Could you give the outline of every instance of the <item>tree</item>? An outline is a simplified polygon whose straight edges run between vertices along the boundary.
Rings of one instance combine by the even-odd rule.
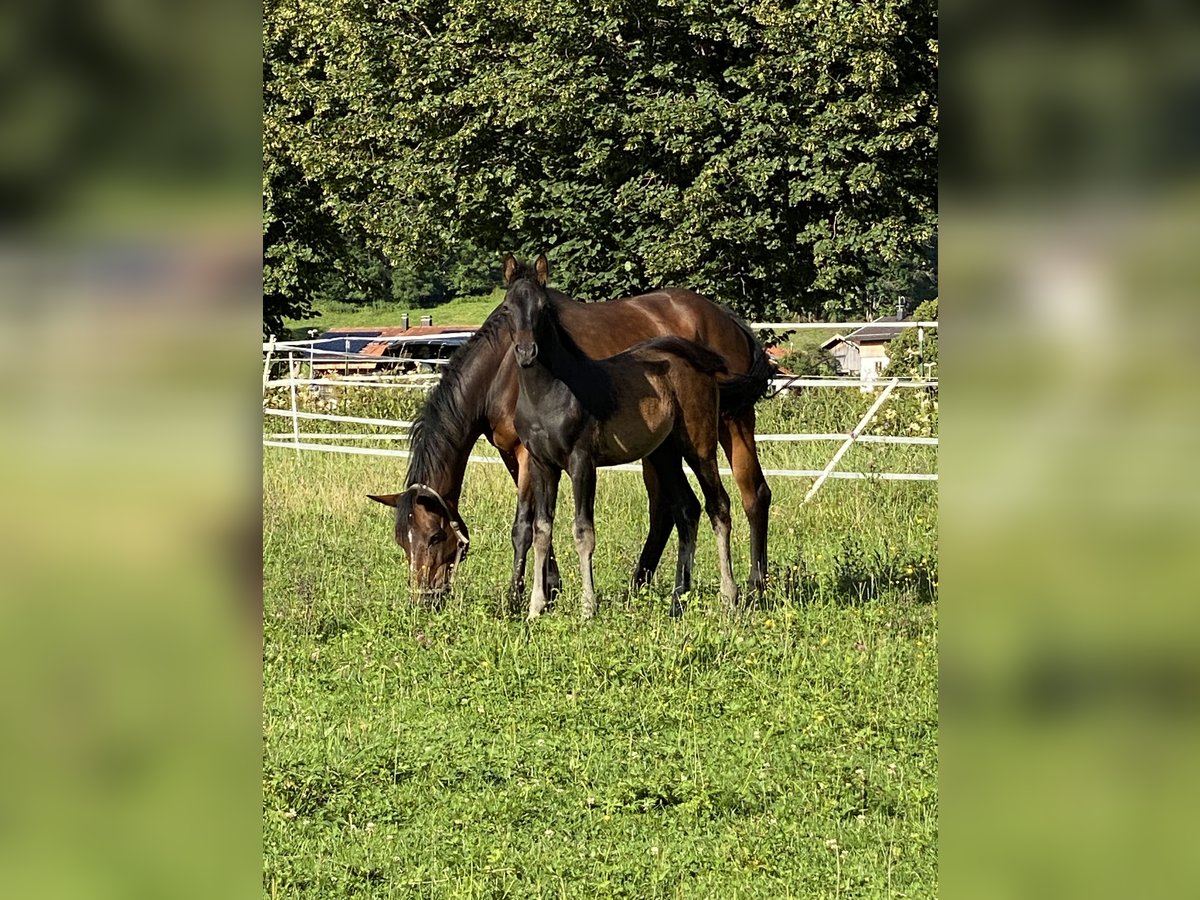
[[[937,14],[934,0],[888,0],[868,7],[848,0],[729,2],[725,0],[618,0],[567,4],[561,0],[395,0],[391,2],[267,0],[264,40],[276,102],[273,126],[307,181],[319,185],[329,212],[341,227],[361,231],[391,259],[416,267],[445,266],[469,246],[486,253],[550,251],[557,287],[595,300],[672,283],[695,287],[753,317],[861,313],[878,303],[892,269],[917,257],[933,235],[936,218]]]

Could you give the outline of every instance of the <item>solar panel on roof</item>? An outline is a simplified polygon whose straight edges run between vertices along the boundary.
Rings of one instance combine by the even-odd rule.
[[[336,358],[330,354],[358,354],[375,341],[370,337],[350,338],[338,337],[333,339],[316,341],[312,346],[312,352],[307,355],[313,357],[316,361],[325,360],[331,360]]]
[[[321,338],[342,338],[365,337],[372,337],[379,336],[383,332],[379,329],[374,330],[348,331],[327,331],[318,336]]]

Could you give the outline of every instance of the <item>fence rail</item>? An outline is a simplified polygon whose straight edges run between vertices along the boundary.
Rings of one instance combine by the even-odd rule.
[[[374,356],[313,348],[313,344],[337,339],[321,338],[308,341],[264,342],[264,415],[290,419],[292,431],[265,433],[262,446],[303,451],[408,458],[409,450],[327,443],[333,441],[391,441],[408,439],[413,423],[408,421],[303,411],[298,408],[298,387],[321,391],[343,387],[364,388],[429,389],[437,383],[437,375],[382,373],[330,378],[298,378],[301,365],[310,364],[318,353],[333,360],[355,360],[428,366],[444,365],[446,360]],[[815,479],[803,501],[807,503],[827,479],[898,481],[938,481],[937,473],[838,472],[837,465],[854,443],[939,446],[938,437],[874,435],[864,433],[895,389],[938,390],[937,380],[893,378],[879,384],[855,378],[805,376],[772,378],[773,397],[789,389],[837,387],[880,391],[872,406],[851,431],[843,433],[756,434],[757,442],[838,442],[840,446],[823,469],[763,469],[768,477],[805,477]],[[390,428],[394,431],[384,434],[300,432],[301,420],[315,420]],[[751,329],[808,329],[841,330],[885,323],[856,322],[810,323],[751,323]],[[272,388],[287,389],[290,409],[269,407],[267,392]],[[937,321],[887,322],[888,327],[937,328]],[[499,457],[471,455],[468,462],[483,464],[504,464]],[[288,366],[288,377],[271,379],[272,364]],[[605,471],[641,471],[640,462],[606,468]],[[401,343],[403,335],[377,340]],[[732,470],[721,468],[722,475],[730,475]]]

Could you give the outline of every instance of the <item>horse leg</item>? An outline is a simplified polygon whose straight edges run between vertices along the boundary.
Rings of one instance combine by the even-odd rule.
[[[532,460],[527,450],[520,444],[511,454],[501,453],[517,487],[517,507],[512,528],[513,567],[508,600],[508,614],[516,615],[522,604],[525,586],[525,574],[528,554],[533,542],[535,501],[532,480]],[[548,606],[552,606],[554,598],[561,588],[561,579],[552,544],[549,552],[546,594]]]
[[[767,559],[768,516],[772,493],[766,482],[758,457],[754,434],[755,424],[755,410],[751,409],[739,417],[722,419],[720,425],[720,441],[730,462],[750,529],[750,573],[749,586],[752,594],[760,594],[765,586],[767,574]]]
[[[534,531],[534,505],[531,496],[527,498],[519,495],[516,514],[512,529],[513,561],[512,579],[510,584],[507,613],[514,616],[520,608],[523,599],[525,584],[525,570],[528,553],[533,543]],[[535,558],[535,578],[537,563]]]
[[[570,472],[575,503],[574,538],[580,564],[583,591],[582,604],[582,615],[585,620],[593,618],[598,608],[593,579],[592,559],[595,547],[594,508],[596,481],[596,467],[581,452],[572,455]]]
[[[546,608],[549,600],[548,571],[554,515],[556,505],[560,473],[534,463],[532,479],[534,498],[534,514],[533,533],[535,572],[534,584],[528,614],[528,620],[536,619]]]
[[[732,571],[730,546],[731,519],[729,498],[721,481],[716,459],[715,452],[702,457],[693,453],[687,454],[689,464],[697,476],[705,499],[705,509],[709,516],[716,536],[720,574],[720,591],[723,607],[728,611],[734,611],[737,601],[737,590]]]
[[[657,468],[653,459],[649,458],[643,462],[642,472],[647,494],[649,511],[649,528],[645,542],[631,579],[631,588],[635,592],[651,582],[669,537],[672,521],[672,511],[669,505],[664,501]]]
[[[682,597],[691,590],[698,525],[701,507],[682,470],[682,461],[676,454],[673,472],[673,479],[669,485],[664,485],[664,491],[671,500],[671,509],[678,535],[676,578],[672,597],[671,616],[680,616],[683,612]]]

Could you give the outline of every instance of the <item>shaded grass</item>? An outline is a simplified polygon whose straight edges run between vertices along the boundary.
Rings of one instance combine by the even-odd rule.
[[[656,584],[632,597],[624,589],[646,529],[645,497],[636,473],[603,473],[598,488],[596,577],[603,604],[596,622],[578,621],[579,579],[569,535],[570,488],[564,485],[556,530],[566,589],[558,609],[530,628],[492,615],[508,579],[514,492],[501,467],[471,466],[461,508],[472,529],[472,549],[450,601],[439,611],[409,605],[402,553],[390,542],[388,512],[363,496],[401,483],[406,461],[266,450],[264,469],[264,806],[264,891],[277,896],[926,897],[936,895],[937,553],[935,486],[923,484],[830,482],[809,506],[799,506],[808,479],[773,479],[771,592],[760,606],[733,620],[718,615],[714,541],[702,528],[694,594],[681,621],[667,617],[673,540]],[[748,565],[745,518],[735,516],[735,567],[743,577]]]

